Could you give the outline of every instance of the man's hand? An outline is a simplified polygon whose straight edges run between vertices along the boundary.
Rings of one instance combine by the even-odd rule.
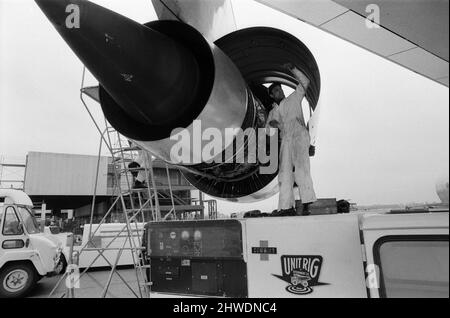
[[[310,145],[309,150],[309,155],[310,157],[314,157],[315,155],[316,147],[312,145]]]
[[[283,66],[283,67],[291,72],[301,84],[306,91],[310,83],[310,81],[308,77],[294,65],[291,63],[285,63]]]

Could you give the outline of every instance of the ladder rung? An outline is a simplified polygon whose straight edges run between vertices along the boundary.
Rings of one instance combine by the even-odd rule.
[[[114,152],[118,152],[118,153],[122,152],[133,151],[139,151],[142,149],[138,147],[119,147],[117,148],[112,148],[113,153]]]
[[[135,161],[134,159],[130,158],[126,158],[114,157],[113,162],[116,163],[122,161],[127,162],[131,162]]]
[[[197,205],[173,205],[175,206],[169,205],[160,205],[160,210],[163,212],[167,212],[171,210],[174,206],[177,212],[198,211],[202,210],[205,208],[203,206]]]
[[[148,191],[148,188],[146,187],[142,188],[140,188],[130,189],[131,192],[139,192]]]
[[[146,169],[144,168],[123,168],[119,170],[122,172],[127,171],[143,171]]]
[[[148,188],[140,188],[138,189],[131,189],[126,192],[122,193],[122,196],[128,196],[132,194],[133,193],[144,193],[148,192]]]
[[[154,284],[151,282],[147,282],[143,283],[140,283],[141,286],[151,286]]]

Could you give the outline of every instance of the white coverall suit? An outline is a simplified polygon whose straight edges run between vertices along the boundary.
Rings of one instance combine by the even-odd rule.
[[[305,124],[301,103],[305,95],[305,91],[302,85],[299,85],[295,91],[288,97],[281,101],[280,105],[275,107],[269,114],[268,123],[272,120],[278,121],[282,140],[281,144],[280,155],[279,173],[278,177],[279,183],[279,210],[286,209],[295,208],[295,201],[293,188],[294,180],[299,188],[300,199],[303,204],[317,201],[313,187],[313,183],[310,172],[310,160],[309,156],[310,140],[310,136]]]

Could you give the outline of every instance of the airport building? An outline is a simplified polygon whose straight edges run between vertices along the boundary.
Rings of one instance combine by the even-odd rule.
[[[3,168],[10,166],[17,169],[23,168],[23,180],[5,180],[1,183],[3,187],[10,181],[16,182],[13,187],[22,189],[29,195],[33,202],[37,216],[44,210],[46,214],[46,219],[58,220],[62,228],[68,220],[74,220],[78,225],[90,222],[93,200],[93,196],[95,192],[95,202],[93,210],[94,221],[100,221],[107,212],[113,201],[117,197],[119,189],[127,189],[127,182],[132,182],[131,173],[126,178],[121,174],[120,187],[117,186],[115,171],[118,167],[114,167],[113,157],[69,154],[38,152],[28,152],[25,164],[5,164]],[[215,201],[211,200],[202,200],[203,195],[198,192],[183,176],[178,169],[170,166],[159,160],[153,160],[153,173],[159,199],[160,211],[163,216],[171,210],[172,206],[176,205],[176,213],[179,218],[204,218],[204,213],[212,217],[217,213]],[[121,222],[123,217],[122,211],[112,211],[107,222]],[[173,194],[172,199],[170,195],[169,183]],[[151,218],[147,212],[146,219]]]

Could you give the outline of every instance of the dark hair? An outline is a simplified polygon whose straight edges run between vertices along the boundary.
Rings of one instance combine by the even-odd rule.
[[[273,87],[274,88],[278,86],[281,87],[281,83],[277,82],[275,82],[268,87],[268,91],[269,95],[272,94]]]

